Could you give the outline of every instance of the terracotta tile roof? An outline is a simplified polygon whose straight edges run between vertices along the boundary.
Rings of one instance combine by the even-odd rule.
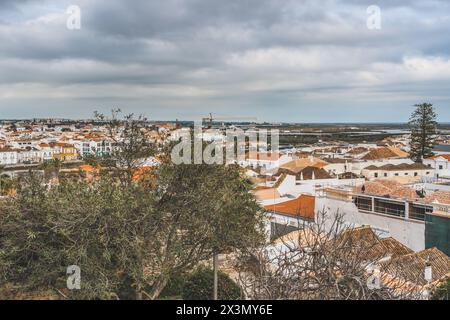
[[[328,163],[320,159],[316,158],[309,157],[307,158],[302,158],[293,160],[280,166],[280,168],[286,169],[290,170],[294,172],[297,172],[304,168],[308,167],[312,167],[321,168],[325,167]]]
[[[450,204],[450,192],[446,191],[437,191],[433,193],[425,196],[425,200],[431,202],[437,202],[443,204]]]
[[[362,226],[351,229],[347,230],[342,234],[338,236],[338,240],[339,246],[346,246],[351,247],[356,246],[360,246],[368,248],[374,247],[380,243],[380,241],[378,237],[375,233],[370,226]]]
[[[365,189],[364,193],[375,195],[379,195],[380,196],[389,194],[392,190],[386,186],[385,186],[377,181],[371,181],[373,182],[368,182],[364,183],[364,185],[357,187],[354,188],[354,191],[358,193],[362,193],[363,186]]]
[[[15,149],[7,147],[3,148],[0,148],[0,152],[17,152],[21,150],[19,149]]]
[[[392,179],[381,179],[373,181],[365,182],[363,186],[359,186],[353,189],[353,191],[358,193],[362,193],[362,187],[365,186],[365,193],[370,195],[383,196],[387,196],[387,195],[398,198],[401,198],[419,201],[419,200],[429,202],[437,202],[443,204],[450,204],[450,192],[446,191],[436,191],[430,194],[426,194],[425,198],[420,198],[417,193],[415,189],[407,187]]]
[[[408,164],[405,163],[401,164],[395,165],[391,164],[388,164],[383,166],[377,167],[381,170],[392,171],[411,170],[430,170],[430,168],[424,164],[418,163]]]
[[[97,168],[91,165],[87,164],[83,165],[80,165],[79,168],[81,171],[90,172],[98,172],[99,170],[99,168]]]
[[[380,179],[373,181],[365,182],[363,186],[361,186],[354,188],[354,191],[360,193],[362,192],[362,187],[365,186],[365,193],[378,196],[391,196],[399,198],[404,198],[414,200],[420,200],[415,189],[404,186],[398,182],[392,179]]]
[[[398,157],[400,157],[404,158],[409,156],[409,154],[408,153],[404,151],[399,148],[391,146],[386,147],[395,154],[397,154]]]
[[[407,155],[403,155],[403,153],[400,153],[398,148],[384,147],[380,147],[382,148],[371,149],[366,155],[361,158],[364,160],[378,160],[382,159],[391,158],[405,157]]]
[[[443,158],[447,160],[448,161],[450,161],[450,154],[440,154],[442,155],[437,155],[427,158],[428,159],[434,160],[435,159],[439,158]]]
[[[382,245],[386,248],[387,252],[391,254],[392,258],[404,255],[413,253],[414,251],[404,245],[395,239],[391,237],[389,237],[380,240]]]
[[[308,195],[300,195],[298,198],[291,200],[271,205],[268,205],[264,207],[267,211],[290,215],[310,220],[313,220],[315,216],[315,197]]]
[[[349,154],[358,155],[356,154],[361,154],[368,151],[368,149],[363,147],[358,147],[354,148],[347,152]]]
[[[396,278],[400,278],[411,283],[419,285],[426,285],[427,283],[424,277],[425,269],[428,262],[432,269],[432,282],[442,279],[450,273],[450,258],[442,252],[436,248],[431,248],[418,252],[404,255],[379,264],[383,273],[389,274]]]
[[[334,247],[342,249],[348,248],[350,250],[355,251],[356,254],[361,255],[361,258],[371,261],[375,261],[390,257],[396,257],[414,252],[393,238],[380,239],[370,226],[362,226],[347,230],[342,234],[338,236],[336,240],[329,241]]]
[[[142,180],[149,177],[152,177],[153,172],[155,169],[154,167],[150,166],[144,166],[135,170],[133,174],[132,179],[133,181],[137,181]]]
[[[313,167],[310,166],[303,169],[299,172],[297,174],[297,179],[300,179],[302,175],[304,180],[311,180],[313,177],[313,171],[314,173],[314,178],[317,179],[331,179],[332,177],[327,171],[321,168]]]

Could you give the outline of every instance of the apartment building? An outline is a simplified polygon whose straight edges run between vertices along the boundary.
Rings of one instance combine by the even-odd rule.
[[[69,161],[78,159],[78,153],[74,145],[71,144],[58,142],[59,143],[50,143],[50,147],[52,147],[54,151],[53,152],[53,159],[56,159],[62,161]]]
[[[391,188],[387,183],[383,187],[375,188],[371,187],[345,188],[330,187],[326,189],[322,197],[317,197],[316,207],[325,209],[330,217],[329,222],[338,213],[343,214],[343,219],[348,225],[355,226],[370,225],[381,238],[392,237],[415,251],[435,247],[450,256],[450,201],[448,201],[450,193],[446,192],[433,193],[425,196],[421,195],[414,190],[394,183]]]
[[[97,139],[95,140],[86,140],[76,143],[75,146],[77,146],[80,154],[83,157],[89,155],[98,155],[96,156],[110,155],[112,152],[113,146],[111,141],[104,139]]]

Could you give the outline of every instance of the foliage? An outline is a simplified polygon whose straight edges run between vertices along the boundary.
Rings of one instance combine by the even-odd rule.
[[[213,296],[213,284],[214,274],[212,269],[200,268],[189,277],[183,287],[182,294],[182,298],[185,300],[211,300]],[[241,298],[241,290],[239,286],[224,273],[219,271],[218,274],[218,299],[223,300],[236,300]]]
[[[437,117],[432,104],[429,103],[415,104],[415,110],[412,114],[409,123],[411,131],[411,145],[410,158],[417,162],[422,162],[423,159],[433,155],[433,150],[435,142],[435,136],[437,132],[437,123],[436,119]]]
[[[124,122],[116,119],[110,120],[111,132],[123,138],[113,154],[114,165],[94,179],[88,181],[81,176],[77,179],[64,179],[60,175],[55,183],[48,184],[46,179],[32,172],[18,184],[17,197],[9,199],[1,209],[0,222],[0,286],[9,283],[19,286],[22,291],[30,291],[51,288],[55,290],[63,297],[74,299],[127,299],[158,298],[170,280],[194,269],[204,260],[210,259],[213,253],[252,245],[262,241],[262,213],[259,206],[249,191],[250,186],[241,176],[238,166],[212,165],[175,165],[170,162],[167,150],[158,149],[163,163],[154,173],[155,184],[142,183],[132,179],[135,170],[152,151],[145,137],[145,123],[142,119],[135,121],[132,116],[126,116]],[[81,290],[66,290],[66,269],[70,264],[81,267]],[[58,173],[59,163],[49,163],[47,169],[53,175]]]
[[[122,184],[131,183],[134,172],[147,161],[146,160],[156,152],[155,144],[151,142],[146,134],[146,130],[148,126],[148,122],[146,118],[141,115],[136,117],[132,114],[126,115],[121,118],[121,109],[114,109],[110,117],[107,117],[101,113],[95,112],[95,117],[99,120],[107,123],[108,137],[112,142],[112,153],[107,155],[89,157],[89,163],[106,164],[114,168],[116,175],[120,180]]]
[[[262,241],[262,225],[263,221],[261,209],[253,197],[248,191],[250,186],[242,179],[237,166],[211,165],[191,165],[166,163],[162,165],[158,173],[158,188],[156,192],[155,210],[160,215],[158,219],[160,228],[164,231],[156,238],[154,257],[148,265],[158,279],[153,288],[152,297],[156,297],[164,287],[171,275],[188,271],[196,267],[199,261],[211,259],[213,253],[248,246],[256,241]]]
[[[17,198],[13,199],[4,207],[0,221],[0,245],[2,249],[0,257],[0,268],[1,282],[18,283],[24,291],[49,287],[57,289],[70,298],[93,299],[104,299],[117,298],[120,294],[117,289],[122,285],[124,275],[128,275],[132,280],[132,286],[137,289],[146,281],[143,271],[143,265],[148,256],[145,248],[151,246],[155,227],[152,218],[152,197],[138,186],[121,187],[106,180],[101,180],[91,184],[83,181],[67,181],[62,179],[58,185],[48,189],[39,178],[32,176],[25,181],[21,181]],[[82,290],[65,291],[66,269],[70,265],[77,265],[82,269]]]
[[[159,297],[161,299],[167,298],[180,297],[182,292],[183,286],[184,286],[187,279],[187,275],[185,274],[176,274],[172,276],[171,276],[166,286],[162,291]]]
[[[433,300],[450,300],[450,277],[448,277],[442,281],[435,289],[432,293],[431,298]]]

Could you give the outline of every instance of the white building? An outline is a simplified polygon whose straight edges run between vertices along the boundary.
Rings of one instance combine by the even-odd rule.
[[[4,149],[0,149],[0,165],[14,165],[18,164],[18,151],[14,149],[6,148],[2,148]]]
[[[343,214],[343,219],[349,227],[356,227],[368,225],[375,231],[380,238],[392,237],[413,250],[418,251],[425,249],[425,228],[424,215],[427,210],[433,210],[432,206],[427,206],[423,204],[410,202],[402,199],[390,199],[367,195],[354,195],[342,193],[335,193],[331,190],[326,196],[316,198],[316,207],[325,209],[329,218],[326,222],[331,225],[336,214]]]
[[[38,145],[38,149],[41,151],[42,155],[42,159],[43,161],[52,160],[53,158],[53,153],[54,151],[52,147],[47,143],[42,143]]]
[[[437,177],[450,177],[450,154],[440,154],[442,155],[437,155],[430,158],[428,158],[423,161],[424,165],[425,165],[434,169],[436,178]]]
[[[382,178],[413,177],[417,179],[428,178],[434,178],[434,169],[431,168],[423,164],[414,163],[412,164],[405,164],[397,164],[399,165],[390,164],[384,165],[379,167],[374,165],[366,167],[362,171],[362,175],[370,180]]]
[[[34,163],[38,163],[42,162],[43,158],[43,154],[42,151],[36,148],[29,147],[21,150],[18,150],[18,162],[20,163],[29,164]]]
[[[268,170],[274,169],[279,167],[286,163],[290,162],[292,159],[292,157],[283,154],[283,155],[277,152],[249,152],[247,159],[238,162],[242,166],[250,166],[254,168],[258,167],[262,167]]]

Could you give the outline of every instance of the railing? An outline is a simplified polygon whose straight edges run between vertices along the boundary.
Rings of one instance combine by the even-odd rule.
[[[405,210],[391,208],[384,206],[375,205],[374,210],[374,212],[383,214],[395,216],[400,217],[405,217]]]
[[[432,213],[433,211],[433,207],[431,206],[424,206],[415,204],[411,204],[410,207],[409,217],[412,219],[421,221],[425,221],[425,215],[428,213]]]
[[[361,210],[368,211],[372,211],[372,205],[370,204],[368,204],[357,202],[355,203],[358,209]]]

